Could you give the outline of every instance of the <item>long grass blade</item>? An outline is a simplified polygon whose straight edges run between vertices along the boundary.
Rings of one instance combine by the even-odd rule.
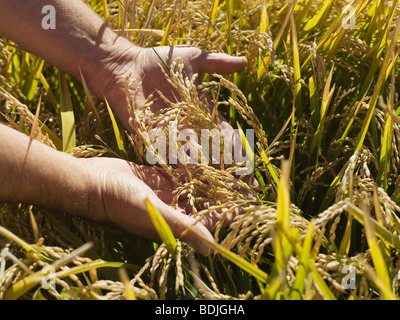
[[[277,217],[276,222],[280,227],[277,231],[275,236],[274,243],[274,249],[276,272],[279,273],[285,268],[288,259],[293,249],[290,243],[287,239],[282,232],[283,229],[285,232],[290,233],[290,223],[289,225],[290,217],[290,187],[289,183],[290,171],[291,166],[288,160],[282,161],[281,176],[279,181],[277,199]]]
[[[177,242],[170,228],[165,220],[156,208],[152,204],[149,199],[145,199],[144,201],[150,217],[155,229],[157,232],[160,238],[164,243],[166,247],[170,254],[174,256],[176,251],[177,246]]]
[[[160,46],[162,46],[166,45],[168,36],[172,31],[172,25],[177,21],[174,21],[177,14],[178,8],[178,7],[182,5],[182,0],[175,0],[175,3],[170,15],[165,31],[160,43]]]
[[[388,184],[388,177],[390,170],[390,162],[392,149],[393,129],[393,120],[389,113],[386,113],[385,118],[385,125],[382,139],[382,143],[379,161],[379,170],[377,180],[383,180],[383,187],[386,191]],[[395,76],[394,69],[392,69],[391,76],[391,85],[388,100],[388,104],[385,109],[393,111],[394,107],[395,85]]]
[[[369,219],[370,226],[371,224],[375,233],[375,234],[389,246],[397,250],[400,250],[400,239],[396,235],[389,231],[377,221],[371,217]],[[365,212],[351,203],[349,201],[346,205],[347,211],[352,214],[355,219],[362,224],[365,224],[364,220],[365,220]]]
[[[244,147],[245,152],[249,162],[254,164],[254,167],[258,166],[257,165],[255,160],[255,156],[250,145],[247,140],[246,136],[240,126],[237,122],[238,129],[242,144]],[[266,185],[264,181],[263,177],[259,171],[258,170],[254,170],[254,176],[257,180],[260,185],[262,191],[265,196],[268,196],[268,193],[266,189]]]
[[[216,17],[218,12],[220,8],[219,4],[219,0],[213,0],[212,4],[212,8],[210,17],[210,21],[211,25],[209,29],[208,30],[208,34],[211,34],[214,26]]]
[[[314,15],[312,19],[308,20],[305,26],[304,27],[304,31],[308,32],[317,26],[321,20],[325,13],[332,4],[333,0],[328,0],[330,1],[323,1],[322,3],[322,7],[318,10],[317,14]]]
[[[25,241],[11,232],[5,228],[1,226],[0,227],[0,235],[16,243],[20,246],[27,252],[36,252],[37,250],[35,249]]]
[[[333,67],[332,67],[325,84],[322,100],[320,112],[320,121],[314,136],[313,137],[310,148],[310,154],[316,154],[316,169],[319,163],[318,159],[321,153],[321,149],[322,139],[324,131],[326,118],[329,105],[333,95],[335,88],[335,84],[330,88],[333,72]]]
[[[106,23],[108,22],[109,18],[109,14],[107,0],[102,0],[103,14],[104,19]]]
[[[53,105],[57,113],[59,110],[59,103],[56,98],[55,95],[51,89],[49,84],[45,77],[44,77],[42,73],[40,75],[40,80],[46,92],[47,96],[47,97]]]
[[[262,5],[262,9],[261,13],[259,29],[260,29],[260,33],[264,33],[268,31],[269,27],[269,22],[267,9],[266,0],[263,0]]]
[[[310,262],[314,230],[315,224],[314,219],[310,224],[307,230],[304,240],[299,261],[299,265],[293,285],[290,292],[290,298],[295,300],[299,300],[303,297],[305,284],[307,276],[309,272],[309,265],[314,262]]]
[[[126,151],[124,146],[124,142],[122,136],[120,132],[119,127],[116,120],[114,116],[111,108],[109,105],[107,100],[105,100],[107,107],[111,120],[113,128],[114,134],[114,136],[116,140],[119,152],[119,156],[120,155],[122,159],[128,159]]]
[[[302,85],[301,84],[301,78],[300,61],[298,45],[298,40],[295,20],[293,14],[290,17],[290,23],[292,38],[293,61],[294,76],[295,88],[295,106],[299,116],[303,114],[303,110],[301,92]]]
[[[45,61],[43,59],[37,58],[35,65],[34,64],[33,69],[31,72],[31,78],[29,79],[28,88],[26,96],[27,97],[27,101],[31,101],[35,98],[38,85],[40,81],[40,76],[42,73]]]
[[[385,292],[391,292],[391,281],[384,257],[380,248],[377,241],[375,234],[374,226],[371,220],[371,217],[367,208],[363,209],[364,215],[364,221],[363,219],[367,241],[369,247],[371,252],[372,262],[373,260],[374,267],[379,278],[382,282],[382,285],[385,286],[386,290],[384,290],[384,298],[387,299],[392,299],[394,294],[388,296]]]
[[[71,150],[76,147],[75,119],[72,104],[71,99],[68,88],[64,73],[60,71],[59,78],[60,76],[60,103],[62,126],[62,133],[63,151],[67,152]]]
[[[352,222],[352,218],[350,215],[347,219],[347,221],[344,234],[341,242],[339,248],[339,254],[342,255],[347,255],[349,251],[351,242],[351,238]]]
[[[88,102],[88,104],[92,111],[95,116],[97,122],[101,130],[102,128],[103,130],[103,125],[98,111],[94,104],[91,94],[89,90],[85,79],[82,73],[80,66],[78,65],[80,73],[82,85],[83,85],[84,89]]]
[[[120,268],[119,270],[119,274],[121,281],[124,285],[125,289],[125,296],[126,300],[137,300],[135,293],[130,284],[129,278],[127,273],[125,269],[124,268]]]
[[[315,267],[314,265],[309,265],[310,268],[312,273],[313,273],[313,280],[316,286],[320,289],[322,294],[326,300],[336,300],[335,296],[332,291],[331,291],[322,277]]]

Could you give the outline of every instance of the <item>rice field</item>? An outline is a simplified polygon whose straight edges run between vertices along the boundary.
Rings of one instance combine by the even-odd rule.
[[[67,150],[76,157],[117,157],[144,164],[153,145],[146,133],[157,127],[168,134],[170,120],[182,123],[196,132],[213,128],[211,113],[204,106],[206,95],[235,129],[254,129],[255,148],[246,152],[255,164],[253,175],[259,184],[257,188],[244,177],[239,178],[233,173],[241,166],[235,163],[217,168],[206,163],[190,164],[182,168],[160,160],[158,168],[179,181],[172,204],[176,206],[182,196],[188,198],[194,214],[199,221],[218,210],[223,214],[214,234],[214,254],[205,257],[171,235],[152,204],[148,203],[149,214],[158,222],[161,245],[139,238],[113,227],[82,219],[63,212],[55,212],[26,204],[0,203],[0,299],[79,299],[118,300],[122,299],[313,300],[347,300],[398,299],[400,282],[400,106],[399,99],[400,7],[398,1],[370,0],[300,0],[286,1],[264,0],[129,0],[123,1],[85,0],[117,32],[143,47],[184,44],[248,58],[246,69],[232,75],[199,74],[200,85],[182,76],[182,66],[174,60],[164,78],[174,85],[179,95],[177,103],[165,99],[167,107],[147,118],[152,96],[142,106],[127,106],[133,131],[128,134],[113,114],[107,103],[94,96],[77,80],[62,74],[53,66],[4,39],[0,43],[0,121],[58,150]],[[229,226],[223,226],[223,218],[237,208],[242,211]]]

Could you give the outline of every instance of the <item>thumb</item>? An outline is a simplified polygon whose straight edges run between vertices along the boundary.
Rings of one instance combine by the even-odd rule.
[[[198,71],[201,73],[209,73],[228,74],[236,72],[241,70],[247,65],[247,60],[245,56],[240,57],[236,57],[223,53],[218,53],[203,51],[199,58],[198,63]]]

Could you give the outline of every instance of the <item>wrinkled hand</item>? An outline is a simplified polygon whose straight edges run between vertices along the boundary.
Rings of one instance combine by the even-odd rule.
[[[247,62],[246,57],[235,57],[222,53],[213,53],[205,51],[196,47],[188,46],[163,46],[165,47],[145,48],[140,48],[134,47],[118,58],[122,61],[117,63],[121,72],[113,79],[109,79],[108,90],[113,100],[113,105],[118,111],[121,120],[129,131],[130,129],[128,123],[129,116],[127,111],[125,94],[126,78],[129,77],[136,80],[136,85],[141,81],[143,81],[134,101],[137,106],[142,105],[150,94],[154,94],[154,102],[151,108],[153,112],[157,111],[166,106],[163,100],[157,96],[156,90],[160,91],[170,100],[174,102],[177,96],[174,89],[166,79],[160,68],[163,64],[160,59],[168,66],[175,60],[180,58],[180,63],[184,64],[183,74],[190,79],[194,74],[205,73],[212,73],[227,74],[236,72],[244,68]],[[136,88],[132,88],[132,93],[135,89]]]
[[[178,58],[184,66],[183,71],[183,76],[190,79],[194,74],[207,73],[212,73],[227,74],[236,72],[244,68],[247,62],[246,58],[242,57],[235,57],[220,53],[213,53],[205,51],[195,47],[187,46],[165,46],[163,47],[158,47],[143,50],[142,55],[138,56],[136,74],[138,78],[143,80],[142,89],[137,98],[137,102],[143,102],[146,97],[151,93],[155,93],[156,100],[152,108],[153,112],[160,109],[165,106],[163,99],[158,99],[158,95],[154,92],[156,88],[160,91],[172,102],[179,96],[165,79],[164,75],[160,69],[161,59],[163,60],[166,66],[170,66],[172,62]],[[198,78],[196,83],[199,84]]]
[[[149,95],[153,94],[153,103],[150,111],[155,112],[167,106],[163,99],[160,98],[157,92],[158,89],[168,100],[175,102],[180,96],[166,79],[164,74],[161,69],[162,64],[161,59],[167,67],[174,61],[179,58],[184,67],[182,72],[185,77],[191,78],[194,74],[211,73],[227,74],[236,72],[244,68],[247,62],[246,57],[235,57],[222,53],[211,53],[192,46],[163,46],[165,47],[145,48],[141,48],[133,47],[122,55],[118,57],[119,62],[114,63],[118,66],[119,71],[115,77],[116,72],[110,73],[114,77],[107,80],[106,94],[112,107],[115,109],[122,123],[130,132],[134,129],[129,126],[129,114],[127,109],[126,94],[126,85],[127,77],[135,81],[131,87],[131,99],[137,107],[144,104]],[[218,128],[224,132],[230,150],[241,150],[242,146],[240,139],[226,119],[219,113],[219,121]],[[209,99],[209,108],[213,108]],[[136,89],[141,81],[141,84],[136,93]],[[198,78],[196,84],[200,84]]]
[[[182,232],[186,230],[186,226],[192,226],[195,231],[213,242],[213,238],[209,230],[214,228],[220,217],[218,213],[213,213],[206,219],[202,219],[200,223],[193,224],[197,221],[190,216],[191,208],[186,199],[181,199],[176,210],[171,204],[176,184],[169,176],[165,176],[155,168],[137,165],[133,163],[119,159],[109,158],[92,158],[88,159],[79,159],[88,167],[91,183],[89,213],[88,218],[98,221],[112,224],[138,236],[153,240],[160,240],[149,217],[144,201],[146,197],[162,215],[170,227],[175,236],[190,244],[200,253],[206,255],[211,252],[210,246],[194,233],[189,231],[182,236]],[[232,214],[225,223],[230,223],[233,216]]]

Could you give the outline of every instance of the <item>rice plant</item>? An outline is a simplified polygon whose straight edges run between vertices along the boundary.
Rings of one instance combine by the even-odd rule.
[[[128,106],[132,133],[126,133],[106,102],[91,95],[82,79],[72,79],[37,57],[14,46],[6,39],[0,42],[0,121],[56,149],[68,152],[77,157],[118,157],[147,165],[146,153],[153,150],[147,132],[157,127],[167,134],[169,121],[176,121],[199,133],[203,129],[214,129],[211,113],[203,107],[207,95],[235,129],[253,129],[255,134],[254,152],[247,149],[247,156],[254,159],[254,176],[258,183],[256,188],[244,177],[237,177],[234,173],[241,165],[236,163],[218,168],[204,163],[176,167],[161,161],[158,168],[179,181],[172,205],[186,196],[198,221],[218,210],[222,218],[214,233],[213,254],[208,257],[200,255],[184,242],[172,237],[167,224],[148,201],[146,205],[163,242],[159,244],[133,236],[115,228],[74,217],[62,212],[51,212],[26,204],[13,205],[0,202],[0,299],[260,299],[285,300],[314,299],[341,300],[398,299],[400,272],[400,178],[400,105],[397,92],[399,87],[400,9],[398,1],[370,0],[299,0],[287,1],[265,0],[173,0],[169,1],[143,0],[119,1],[85,0],[116,31],[138,45],[146,47],[187,44],[207,50],[247,57],[248,65],[242,72],[226,76],[211,74],[201,75],[200,85],[182,75],[182,65],[176,60],[165,70],[165,80],[174,84],[180,101],[175,102],[163,97],[167,107],[149,117],[146,112],[151,103],[151,96],[143,106]],[[241,212],[228,227],[223,224],[223,218],[239,207]],[[180,141],[179,148],[188,141]]]

